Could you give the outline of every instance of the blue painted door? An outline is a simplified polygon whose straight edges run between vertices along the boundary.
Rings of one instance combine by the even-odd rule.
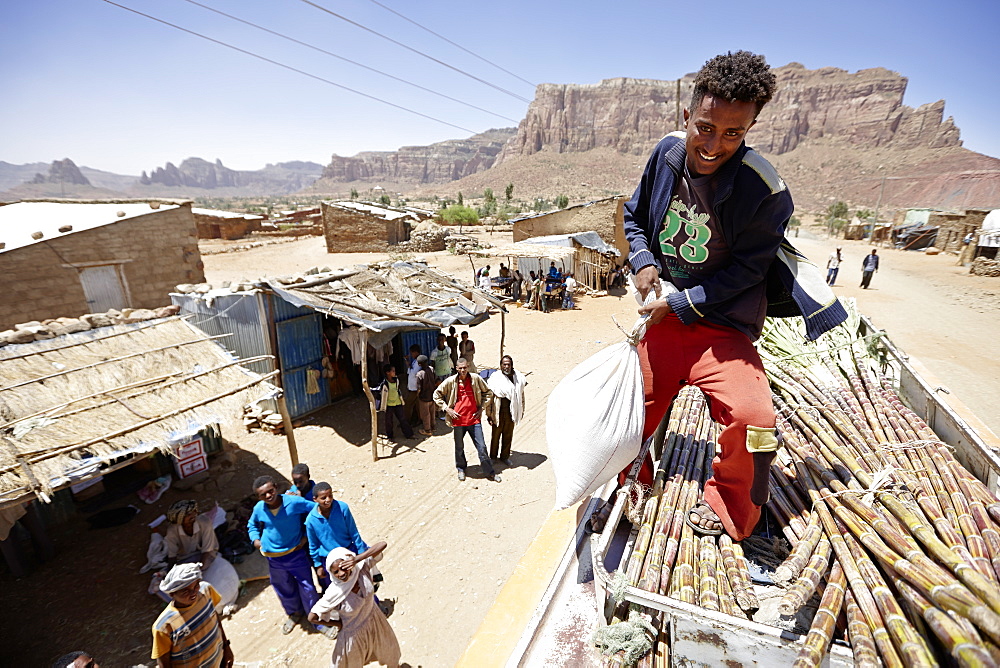
[[[307,314],[281,321],[276,323],[276,331],[282,375],[282,384],[285,392],[289,413],[293,419],[330,403],[328,383],[326,379],[313,373],[314,380],[310,381],[310,371],[322,372],[323,340],[321,315],[313,311]]]

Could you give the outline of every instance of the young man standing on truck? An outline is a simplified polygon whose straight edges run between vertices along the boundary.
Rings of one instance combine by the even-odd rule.
[[[650,317],[647,333],[639,345],[646,405],[644,439],[653,433],[678,390],[687,383],[701,388],[710,399],[712,417],[722,425],[711,479],[705,484],[704,497],[685,518],[698,534],[718,535],[724,530],[736,541],[750,536],[768,499],[769,468],[778,446],[769,384],[753,341],[760,335],[768,305],[767,276],[782,243],[794,205],[784,182],[768,162],[744,143],[745,136],[776,89],[776,78],[762,56],[741,51],[713,57],[696,76],[690,107],[684,110],[685,134],[673,133],[660,141],[649,160],[637,190],[625,208],[625,231],[631,250],[629,259],[638,291],[643,298],[654,291],[655,299],[639,310]],[[828,307],[837,303],[817,270],[818,280]],[[599,531],[606,520],[600,509],[592,519],[591,526]],[[800,307],[801,287],[786,294]]]

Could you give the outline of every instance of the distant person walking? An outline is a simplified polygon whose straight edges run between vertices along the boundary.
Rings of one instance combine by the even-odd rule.
[[[839,271],[839,267],[842,260],[841,252],[843,248],[838,246],[835,251],[830,254],[827,265],[828,272],[826,281],[828,285],[833,286]]]
[[[524,413],[524,388],[527,383],[524,375],[514,369],[512,357],[504,354],[499,371],[491,374],[486,384],[493,394],[493,409],[488,415],[492,429],[490,451],[491,459],[498,459],[508,468],[513,465],[510,459],[511,453],[512,437],[515,425],[520,421]]]
[[[873,249],[870,255],[865,256],[862,264],[863,274],[860,286],[864,289],[868,289],[873,274],[877,272],[879,267],[879,258],[876,249]]]
[[[470,374],[468,364],[464,358],[459,358],[457,375],[449,377],[439,385],[434,395],[435,403],[446,412],[446,422],[454,431],[456,469],[459,481],[465,481],[467,462],[464,451],[464,435],[470,434],[477,451],[484,472],[489,480],[500,482],[502,477],[494,471],[484,440],[481,418],[484,411],[489,415],[492,408],[492,393],[483,379],[477,375]]]

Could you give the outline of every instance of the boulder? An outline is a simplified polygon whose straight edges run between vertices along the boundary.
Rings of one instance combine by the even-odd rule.
[[[168,305],[155,310],[155,317],[160,318],[170,317],[176,315],[180,312],[180,305]]]
[[[125,309],[122,314],[121,323],[134,323],[148,320],[156,318],[157,316],[156,312],[150,309]]]
[[[104,313],[99,313],[95,314],[85,314],[79,319],[88,324],[92,328],[107,327],[115,324],[115,319]]]
[[[6,343],[15,344],[19,344],[28,343],[34,341],[34,333],[29,330],[23,329],[12,329],[0,333],[0,340],[2,340]]]

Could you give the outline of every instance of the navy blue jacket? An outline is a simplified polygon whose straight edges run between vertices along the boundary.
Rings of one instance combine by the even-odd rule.
[[[814,339],[846,318],[846,313],[822,278],[821,272],[790,246],[784,238],[785,227],[794,209],[787,187],[772,166],[756,152],[744,144],[717,172],[714,211],[730,253],[730,264],[696,286],[667,296],[668,303],[683,323],[690,324],[702,318],[714,323],[736,328],[754,340],[760,335],[765,315],[787,317],[801,315],[806,319],[807,338]],[[672,133],[659,142],[648,161],[638,188],[624,210],[625,235],[630,244],[630,264],[634,273],[651,264],[663,273],[663,256],[657,239],[686,158],[685,142],[682,133]]]

